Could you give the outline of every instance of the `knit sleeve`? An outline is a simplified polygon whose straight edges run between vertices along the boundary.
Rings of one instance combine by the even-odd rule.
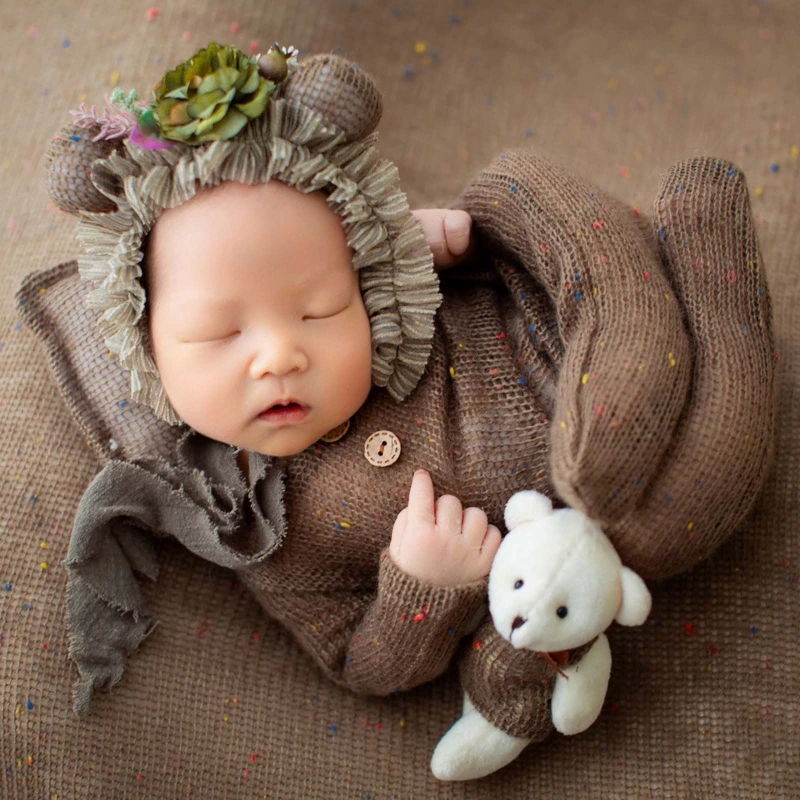
[[[487,595],[487,579],[455,587],[442,587],[426,584],[400,570],[390,558],[388,548],[381,553],[376,590],[362,592],[321,590],[317,593],[285,593],[272,589],[262,598],[270,613],[290,629],[300,644],[313,658],[331,680],[359,694],[382,695],[413,688],[437,677],[446,670],[463,636],[472,628],[471,624],[483,610]],[[241,576],[252,590],[256,588],[250,574]]]
[[[377,596],[368,608],[348,644],[343,673],[344,680],[356,691],[380,694],[397,690],[407,690],[433,679],[445,671],[471,621],[480,610],[487,596],[487,581],[481,580],[455,587],[443,587],[426,584],[405,573],[394,564],[387,549],[381,556]]]

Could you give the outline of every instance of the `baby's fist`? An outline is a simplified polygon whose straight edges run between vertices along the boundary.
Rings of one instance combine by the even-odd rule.
[[[501,540],[500,531],[493,525],[489,525],[484,510],[474,507],[463,510],[460,501],[452,495],[445,495],[434,501],[434,489],[430,475],[424,470],[418,470],[413,476],[408,505],[399,514],[394,525],[390,547],[390,556],[398,568],[425,583],[440,586],[456,586],[473,582],[487,576]]]
[[[434,265],[437,271],[450,267],[466,259],[470,255],[472,245],[471,232],[472,219],[466,211],[445,209],[419,209],[412,212],[422,226],[428,244],[434,257]]]

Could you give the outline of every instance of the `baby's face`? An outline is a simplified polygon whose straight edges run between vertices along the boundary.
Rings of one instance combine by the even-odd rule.
[[[277,181],[255,186],[229,182],[203,192],[182,206],[163,212],[151,233],[148,269],[150,334],[153,353],[167,395],[183,421],[208,437],[268,455],[283,456],[299,453],[354,414],[365,401],[371,387],[371,329],[339,217],[330,209],[321,193],[306,195]]]

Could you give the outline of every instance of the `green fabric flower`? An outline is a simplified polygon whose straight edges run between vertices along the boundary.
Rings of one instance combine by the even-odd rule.
[[[187,61],[168,72],[155,88],[155,100],[154,117],[163,138],[191,145],[217,140],[229,139],[238,134],[248,121],[261,115],[265,110],[276,84],[260,75],[257,60],[249,57],[235,47],[212,43]]]

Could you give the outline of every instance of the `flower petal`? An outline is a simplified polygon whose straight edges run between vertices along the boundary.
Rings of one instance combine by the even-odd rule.
[[[246,74],[246,78],[244,83],[238,91],[239,94],[245,95],[249,95],[256,91],[259,85],[259,80],[260,76],[258,70],[257,65],[251,63],[248,67],[248,71]]]
[[[238,71],[233,67],[222,67],[204,78],[197,90],[199,95],[206,94],[216,90],[221,89],[226,92],[235,85],[238,75]]]
[[[235,109],[231,108],[221,121],[211,130],[204,134],[197,137],[196,142],[201,143],[207,141],[219,140],[232,138],[248,123],[248,117]]]
[[[228,104],[221,104],[211,108],[212,113],[204,119],[200,120],[195,133],[199,136],[210,130],[219,122],[224,118],[227,113],[230,113],[230,108]]]
[[[188,84],[185,84],[163,95],[165,98],[184,99],[188,99]]]
[[[190,103],[188,108],[188,112],[191,117],[197,119],[208,119],[214,112],[218,105],[223,105],[227,106],[234,97],[235,93],[235,89],[231,88],[227,93],[220,89],[213,92],[195,97]]]
[[[252,99],[245,103],[238,103],[234,106],[250,119],[256,118],[262,114],[266,108],[269,97],[276,85],[270,81],[262,79],[256,93]]]

